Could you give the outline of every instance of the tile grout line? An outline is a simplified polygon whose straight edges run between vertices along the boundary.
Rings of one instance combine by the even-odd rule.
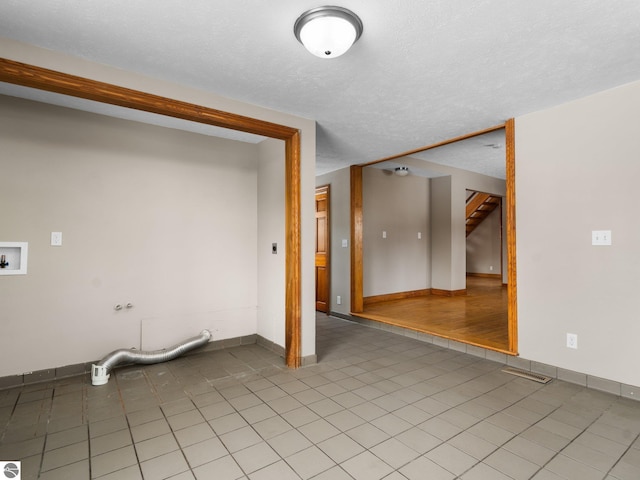
[[[129,417],[126,410],[125,401],[122,395],[119,379],[118,375],[114,375],[119,398],[121,404],[124,417],[126,422],[129,435],[131,442],[132,449],[136,459],[138,470],[142,479],[144,476],[142,470],[142,466],[137,450],[135,446],[135,441],[133,437],[132,428]],[[145,370],[145,382],[147,378]],[[115,472],[109,472],[107,475]]]
[[[542,470],[550,463],[562,453],[568,447],[573,444],[576,439],[581,435],[591,426],[597,422],[604,414],[607,411],[611,408],[610,404],[606,411],[604,411],[586,427],[582,429],[581,433],[569,441],[570,442],[566,445],[559,451],[554,455],[542,466],[536,471],[536,474]],[[595,468],[589,465],[583,463],[576,460],[577,462],[587,466],[591,468]],[[561,407],[557,407],[559,408],[555,410],[557,410]]]
[[[625,455],[629,452],[629,450],[633,448],[634,443],[636,443],[640,437],[640,432],[635,438],[609,469],[606,473],[609,477],[609,475],[613,476],[612,472],[615,468],[622,460]]]

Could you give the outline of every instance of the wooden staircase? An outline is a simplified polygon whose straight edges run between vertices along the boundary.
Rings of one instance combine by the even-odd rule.
[[[466,237],[473,231],[482,221],[501,204],[501,197],[481,192],[473,191],[468,195],[466,203]]]

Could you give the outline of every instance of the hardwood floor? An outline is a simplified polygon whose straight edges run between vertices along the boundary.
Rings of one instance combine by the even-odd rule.
[[[473,277],[467,277],[467,296],[446,297],[433,295],[378,303],[366,305],[363,313],[357,314],[357,316],[407,328],[503,352],[508,353],[507,287],[502,285],[501,279]]]

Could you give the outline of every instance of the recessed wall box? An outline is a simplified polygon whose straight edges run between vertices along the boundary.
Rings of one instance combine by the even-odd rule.
[[[22,275],[27,273],[28,242],[0,242],[0,275]]]

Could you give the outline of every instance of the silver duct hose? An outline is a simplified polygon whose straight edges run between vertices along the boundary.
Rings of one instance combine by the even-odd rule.
[[[121,363],[152,364],[159,363],[171,360],[183,354],[188,351],[204,345],[209,342],[212,336],[211,332],[207,330],[203,330],[199,336],[193,337],[166,349],[151,351],[142,351],[134,349],[119,349],[110,353],[97,363],[92,365],[92,385],[102,385],[107,383],[109,379],[111,369]]]

